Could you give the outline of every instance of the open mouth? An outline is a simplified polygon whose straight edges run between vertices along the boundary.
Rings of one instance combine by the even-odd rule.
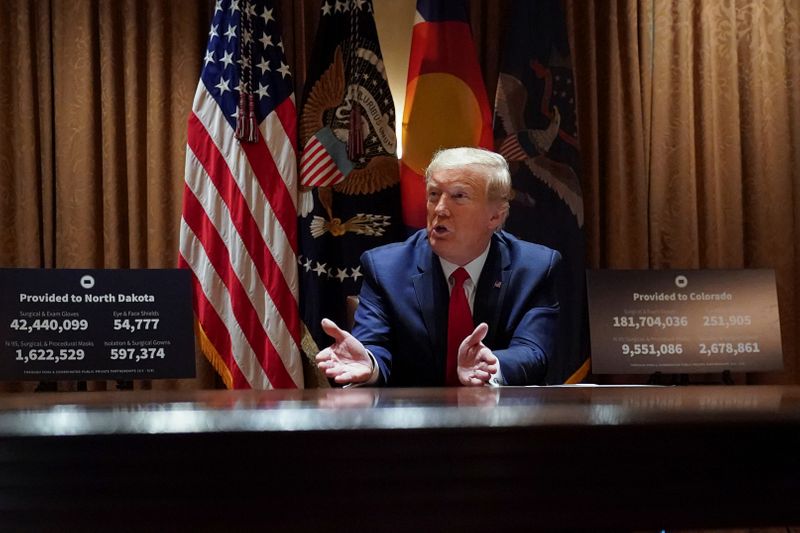
[[[432,233],[437,236],[441,236],[446,234],[450,232],[450,231],[446,226],[439,224],[432,226]]]

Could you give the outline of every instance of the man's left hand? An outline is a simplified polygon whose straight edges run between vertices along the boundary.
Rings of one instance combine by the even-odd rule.
[[[488,332],[488,327],[487,323],[480,323],[471,334],[464,339],[460,345],[458,353],[457,374],[462,386],[485,386],[498,369],[498,359],[482,341]]]

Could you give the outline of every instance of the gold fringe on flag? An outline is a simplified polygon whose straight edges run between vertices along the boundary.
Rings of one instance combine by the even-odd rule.
[[[195,332],[200,348],[202,352],[221,378],[227,389],[233,389],[233,379],[230,371],[222,357],[208,338],[201,325],[198,320],[195,320]]]
[[[324,372],[317,367],[315,357],[320,350],[306,326],[305,323],[301,323],[302,330],[301,335],[301,349],[307,360],[310,367],[314,369],[314,378],[316,382],[316,388],[330,388],[331,386]]]
[[[591,363],[591,358],[587,358],[584,362],[565,382],[565,384],[577,384],[581,382],[588,375]]]

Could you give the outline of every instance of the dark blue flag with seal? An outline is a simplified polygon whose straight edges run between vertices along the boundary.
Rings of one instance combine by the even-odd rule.
[[[319,25],[312,52],[303,98],[299,128],[302,151],[299,174],[300,188],[298,203],[299,225],[300,308],[305,328],[302,343],[303,350],[309,359],[333,341],[320,329],[321,318],[331,318],[341,327],[347,326],[346,299],[359,293],[361,280],[360,255],[373,247],[400,240],[404,237],[400,206],[399,169],[396,153],[395,114],[376,30],[371,0],[322,0]]]
[[[543,244],[559,251],[563,257],[562,272],[557,284],[561,308],[556,352],[551,358],[546,379],[547,384],[576,383],[584,379],[589,369],[589,346],[585,280],[585,250],[583,198],[580,181],[580,158],[578,142],[574,82],[564,8],[561,0],[515,0],[509,7],[506,39],[496,95],[494,130],[496,148],[510,163],[514,193],[506,229],[522,239]]]

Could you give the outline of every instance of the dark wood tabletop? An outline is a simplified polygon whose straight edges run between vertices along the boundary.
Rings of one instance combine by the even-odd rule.
[[[800,525],[800,386],[745,386],[627,387],[587,387],[403,389],[320,389],[301,391],[138,391],[14,394],[0,395],[0,527],[39,529],[349,531],[472,531],[576,529],[653,530],[663,529]]]

